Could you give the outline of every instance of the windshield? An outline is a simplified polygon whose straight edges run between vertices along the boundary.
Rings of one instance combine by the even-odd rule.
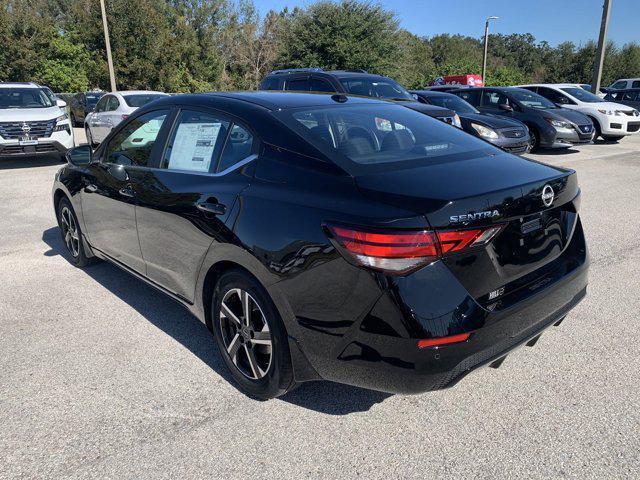
[[[447,108],[455,112],[461,114],[465,114],[478,113],[480,112],[470,104],[464,100],[454,95],[443,95],[441,96],[431,96],[427,97],[429,103],[433,105],[442,107]]]
[[[123,97],[126,103],[130,107],[137,108],[142,106],[156,99],[164,97],[164,95],[158,94],[134,94],[132,95],[127,95]]]
[[[538,109],[554,109],[558,108],[556,105],[546,98],[533,92],[523,89],[514,89],[509,91],[512,98],[522,104],[528,107]]]
[[[0,109],[21,108],[46,108],[54,106],[51,100],[46,94],[44,90],[40,88],[0,88]]]
[[[94,108],[100,98],[105,94],[103,93],[96,93],[94,94],[85,94],[86,103],[87,107]]]
[[[414,100],[410,93],[398,83],[391,79],[382,77],[349,77],[347,78],[341,78],[340,82],[350,94],[376,98],[400,100]]]
[[[583,102],[592,103],[598,103],[606,101],[594,94],[580,88],[574,87],[570,87],[568,88],[562,88],[562,90],[570,95]]]
[[[500,152],[485,142],[443,122],[399,105],[349,105],[288,110],[274,113],[281,120],[349,173],[355,175],[402,168],[410,168],[429,164],[460,160],[477,155],[482,151]]]

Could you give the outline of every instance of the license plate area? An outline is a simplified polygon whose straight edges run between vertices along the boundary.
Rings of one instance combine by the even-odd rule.
[[[28,137],[21,137],[19,140],[19,145],[24,146],[33,146],[38,145],[38,141],[39,140]]]

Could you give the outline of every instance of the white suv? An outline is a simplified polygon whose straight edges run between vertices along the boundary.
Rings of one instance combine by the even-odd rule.
[[[626,79],[621,79],[617,80],[606,89],[608,90],[618,90],[634,88],[640,88],[640,78],[628,78]]]
[[[0,83],[0,157],[55,155],[63,157],[67,150],[74,146],[73,130],[66,111],[66,104],[63,100],[52,101],[43,87],[34,83]]]
[[[575,84],[535,84],[521,87],[535,92],[561,107],[578,111],[588,116],[593,122],[596,129],[596,137],[600,136],[605,140],[615,141],[627,135],[634,134],[640,131],[640,112],[632,107],[617,103],[607,101],[602,98],[587,91]]]

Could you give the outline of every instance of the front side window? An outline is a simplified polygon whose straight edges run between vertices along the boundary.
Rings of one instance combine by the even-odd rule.
[[[289,110],[274,113],[278,118],[348,172],[354,175],[369,173],[373,171],[390,170],[465,159],[470,155],[478,155],[480,151],[494,148],[480,140],[431,117],[399,105],[347,105],[341,106],[309,108]]]
[[[568,87],[566,88],[562,88],[563,91],[572,96],[580,101],[588,103],[598,103],[606,101],[594,94],[577,87]]]
[[[335,92],[335,88],[328,82],[322,79],[316,78],[312,78],[310,81],[310,90],[314,92],[326,92],[328,93]]]
[[[445,94],[441,96],[432,96],[428,97],[429,103],[433,105],[438,106],[452,110],[457,113],[462,114],[479,113],[473,106],[466,101],[454,95]]]
[[[618,89],[622,89],[626,88],[627,81],[619,81],[617,82],[616,82],[609,88]]]
[[[125,125],[112,139],[107,148],[105,155],[105,162],[130,166],[148,166],[150,162],[152,150],[156,139],[169,111],[163,110],[148,113],[134,119]]]
[[[540,87],[537,92],[552,102],[556,104],[569,104],[574,103],[570,99],[561,93],[553,89],[544,87]]]
[[[482,106],[488,108],[498,109],[500,105],[509,105],[510,103],[506,96],[500,92],[488,91],[483,91],[482,97],[483,95]]]
[[[523,89],[517,89],[509,89],[509,93],[513,100],[527,107],[541,110],[552,109],[557,109],[556,105],[542,95]]]
[[[453,93],[461,98],[470,104],[476,107],[480,105],[480,95],[479,91],[475,90],[467,91],[457,92]]]
[[[0,109],[14,109],[37,108],[45,108],[52,107],[53,105],[52,101],[43,89],[39,88],[0,88]]]
[[[375,77],[348,77],[346,78],[341,78],[340,82],[344,87],[348,93],[355,95],[377,98],[397,100],[414,100],[411,94],[403,87],[392,79],[383,77],[379,78]]]
[[[172,170],[180,170],[206,173],[214,170],[216,162],[224,145],[230,124],[229,122],[209,114],[200,112],[183,110],[178,117],[160,167]]]

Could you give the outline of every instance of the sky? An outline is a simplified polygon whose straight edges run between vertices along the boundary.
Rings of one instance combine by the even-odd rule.
[[[490,28],[491,33],[532,33],[538,41],[545,40],[554,46],[564,41],[571,41],[578,45],[591,39],[598,40],[603,1],[599,0],[380,0],[379,3],[389,10],[395,11],[402,27],[420,36],[431,36],[442,33],[457,34],[479,37],[483,35],[485,17],[498,15],[500,19],[492,22]],[[634,41],[640,42],[640,0],[611,0],[611,14],[607,38],[620,45]],[[253,0],[263,14],[270,9],[280,10],[286,6],[291,9],[295,6],[306,6],[316,2],[309,0],[293,1],[283,0]]]

